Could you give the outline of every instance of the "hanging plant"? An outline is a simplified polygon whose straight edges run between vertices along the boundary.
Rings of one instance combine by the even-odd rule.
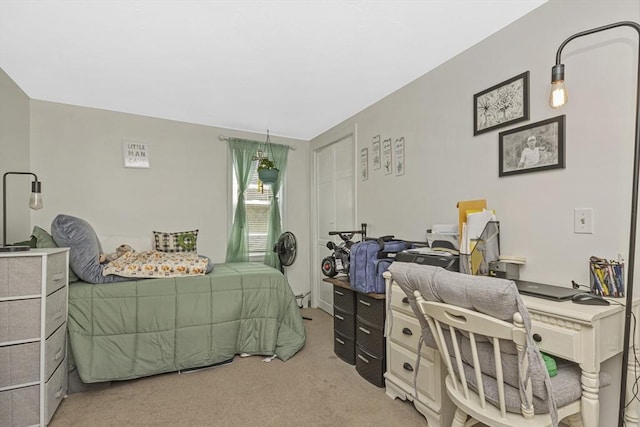
[[[266,158],[264,158],[259,161],[258,168],[258,176],[261,181],[266,184],[272,184],[276,182],[278,178],[279,173],[279,169],[275,166],[274,162]]]
[[[259,161],[257,169],[260,181],[266,184],[272,184],[276,182],[279,174],[279,170],[276,166],[274,162],[267,157],[261,157],[260,155],[261,151],[259,151]],[[265,151],[268,156],[269,152],[273,157],[273,153],[271,147],[269,135],[269,131],[267,129],[267,137],[265,145]]]
[[[258,171],[265,170],[274,170],[279,171],[279,170],[275,165],[275,163],[268,158],[261,158],[259,162],[258,167]]]

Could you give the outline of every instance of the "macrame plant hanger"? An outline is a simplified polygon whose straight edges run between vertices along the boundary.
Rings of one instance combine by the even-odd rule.
[[[262,194],[264,189],[263,184],[272,184],[276,182],[278,178],[279,170],[273,160],[273,149],[270,141],[269,130],[267,130],[267,136],[264,148],[264,152],[260,146],[257,152],[257,155],[252,158],[258,161],[258,165],[257,167],[259,180],[258,185],[258,189]]]

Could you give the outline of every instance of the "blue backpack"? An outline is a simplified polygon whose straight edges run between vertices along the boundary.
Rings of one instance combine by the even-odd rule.
[[[349,277],[351,289],[365,293],[385,293],[385,283],[382,275],[393,261],[396,253],[410,248],[412,244],[399,240],[393,240],[393,236],[385,236],[376,240],[368,239],[354,244],[351,248]]]

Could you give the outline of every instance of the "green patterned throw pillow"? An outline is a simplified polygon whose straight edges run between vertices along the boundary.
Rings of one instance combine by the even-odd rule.
[[[155,250],[163,252],[197,252],[197,240],[198,230],[192,230],[194,231],[171,232],[162,232],[154,231]]]

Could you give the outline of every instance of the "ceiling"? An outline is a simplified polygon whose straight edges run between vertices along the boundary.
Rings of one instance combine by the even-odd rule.
[[[228,1],[120,1],[0,0],[0,66],[30,98],[233,129],[263,133],[309,140],[393,92],[539,6],[547,0],[487,0],[359,1],[333,0],[280,1],[276,0]]]

